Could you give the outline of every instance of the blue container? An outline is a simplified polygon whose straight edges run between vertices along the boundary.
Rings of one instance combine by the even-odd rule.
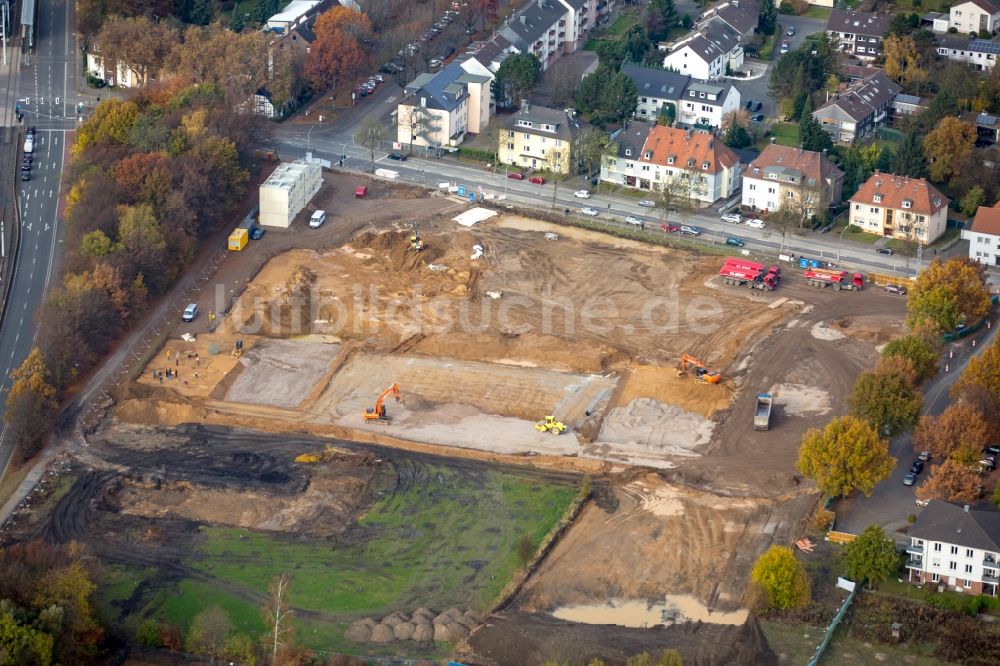
[[[474,192],[470,192],[468,196],[469,196],[469,201],[471,202],[475,202],[476,198],[476,196]]]
[[[799,267],[802,268],[808,268],[808,261],[809,260],[804,257],[800,257],[799,260]]]
[[[813,259],[809,261],[809,264],[811,268],[820,268],[822,263],[818,260]]]
[[[465,196],[466,192],[466,190],[465,186],[459,186],[457,193],[460,196]]]

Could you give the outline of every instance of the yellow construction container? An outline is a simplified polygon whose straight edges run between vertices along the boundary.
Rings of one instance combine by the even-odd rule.
[[[248,229],[242,228],[238,228],[231,233],[228,239],[228,249],[231,251],[241,251],[247,245],[249,237]]]

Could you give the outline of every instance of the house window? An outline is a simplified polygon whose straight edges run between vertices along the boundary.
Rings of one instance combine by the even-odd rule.
[[[647,103],[647,98],[643,97],[644,98],[641,98],[642,103]]]
[[[966,557],[968,558],[972,558],[974,553],[973,549],[967,549],[966,552]]]
[[[860,204],[855,204],[855,210],[857,211],[861,211],[862,207]]]
[[[523,136],[524,140],[529,141],[530,141],[531,136],[527,133],[523,133]]]
[[[625,155],[627,156],[631,156],[632,154],[632,149],[630,148],[626,148],[625,151]]]
[[[795,198],[794,197],[794,192],[790,191],[789,190],[786,194],[786,198],[791,199]]]
[[[703,170],[708,170],[710,165],[710,164],[708,161],[704,161],[702,165]]]
[[[934,543],[934,547],[933,550],[939,552],[942,550],[942,544],[938,542],[939,543]]]
[[[641,170],[645,172],[647,172],[650,170],[649,165],[642,165]]]
[[[512,143],[508,143],[507,145],[507,149],[510,150],[514,150],[514,144]]]
[[[873,198],[874,202],[877,203],[881,203],[882,201],[882,195],[880,194],[875,194]]]
[[[953,556],[958,554],[958,546],[952,545],[950,548],[950,552]]]
[[[769,187],[768,190],[768,194],[775,194],[776,190],[775,188],[771,187]]]
[[[949,570],[953,571],[957,570],[957,562],[953,561],[949,562]]]
[[[754,184],[750,184],[749,186],[749,190],[753,191],[756,190],[756,185]]]
[[[616,159],[608,159],[608,165],[611,166],[616,166],[617,162],[616,163]]]
[[[964,587],[967,588],[967,589],[972,587],[972,581],[967,579],[967,580],[964,581]]]
[[[965,565],[965,573],[970,574],[971,574],[973,570],[973,566],[969,564]]]
[[[939,582],[940,580],[940,575],[937,573],[932,573],[932,574],[931,578],[932,582]]]
[[[870,207],[870,213],[874,214],[878,214],[880,210],[881,209],[877,208],[872,207],[871,209]]]
[[[667,160],[667,164],[671,164],[670,165],[674,164],[675,160],[675,157],[673,156],[669,156]]]

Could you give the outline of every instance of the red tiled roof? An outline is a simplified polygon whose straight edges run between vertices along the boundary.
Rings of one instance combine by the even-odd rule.
[[[650,132],[644,144],[639,161],[714,174],[738,164],[739,156],[728,147],[719,139],[711,134],[661,126],[656,126]],[[668,159],[673,157],[673,163]],[[651,153],[650,158],[645,157]]]
[[[900,210],[906,210],[925,215],[932,215],[948,205],[951,201],[924,179],[899,176],[876,171],[857,191],[850,201]],[[908,208],[903,206],[904,199],[911,202]],[[881,201],[874,201],[877,194],[881,195]]]
[[[975,232],[1000,236],[1000,206],[989,207],[981,206],[978,209],[970,229]]]

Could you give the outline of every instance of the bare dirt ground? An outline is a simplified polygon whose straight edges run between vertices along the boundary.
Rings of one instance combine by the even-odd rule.
[[[726,287],[713,280],[720,260],[507,215],[464,229],[449,219],[462,209],[449,200],[376,190],[379,202],[349,200],[349,183],[337,183],[323,208],[340,211],[307,249],[289,235],[268,233],[266,256],[237,256],[201,309],[225,313],[212,334],[201,320],[178,331],[198,334],[194,343],[171,339],[141,377],[124,391],[114,413],[120,421],[161,427],[197,423],[267,430],[253,444],[265,453],[301,432],[383,444],[455,458],[476,458],[602,473],[600,500],[587,505],[505,611],[488,619],[466,644],[470,663],[539,663],[566,636],[586,647],[620,635],[608,654],[638,646],[678,646],[697,663],[771,663],[773,657],[740,606],[752,560],[770,544],[793,542],[816,499],[810,486],[794,475],[794,461],[803,432],[846,410],[844,400],[857,374],[875,360],[878,347],[898,331],[904,303],[876,290],[854,293],[809,289],[792,273],[774,294]],[[157,474],[121,481],[122,515],[227,524],[256,529],[335,534],[354,507],[344,498],[360,492],[369,477],[366,467],[311,481],[285,496],[266,485],[230,495],[206,482],[198,457]],[[391,382],[399,382],[403,403],[387,402],[390,425],[364,425],[360,415]],[[724,375],[719,385],[703,384],[675,370],[682,353],[693,354]],[[770,431],[752,430],[753,395],[764,390],[776,396]],[[535,431],[532,423],[548,413],[570,425],[570,432],[559,437]],[[654,630],[595,629],[594,624],[649,625],[658,619],[670,627]],[[428,246],[421,254],[407,249],[413,221]],[[180,377],[161,382],[151,370],[177,368]],[[115,458],[106,452],[94,467],[114,470]],[[294,488],[302,480],[292,475],[279,483]],[[237,340],[243,340],[243,355],[231,354]]]

